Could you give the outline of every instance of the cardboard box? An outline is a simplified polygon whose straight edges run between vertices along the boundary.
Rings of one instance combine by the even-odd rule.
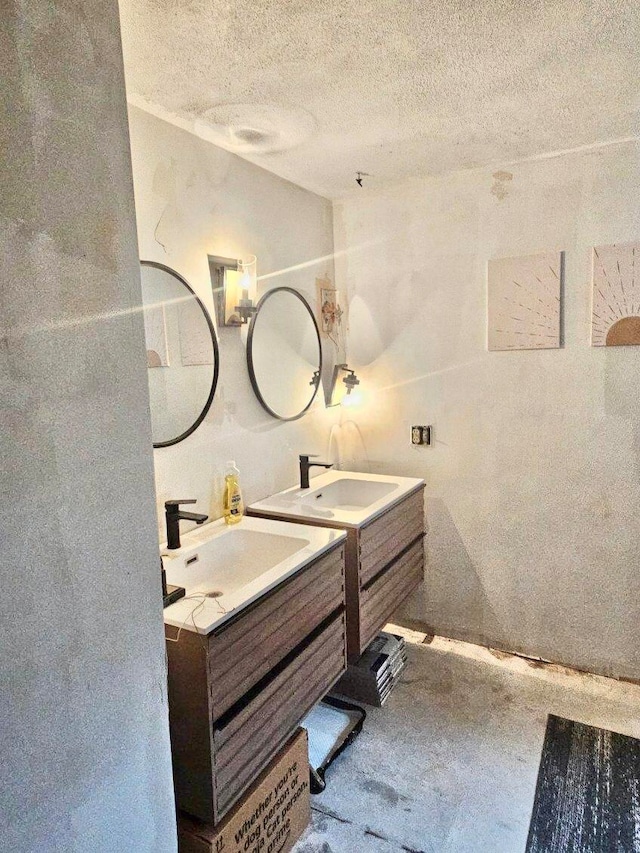
[[[305,830],[310,821],[310,800],[307,731],[299,728],[295,735],[275,757],[240,801],[218,826],[214,827],[192,818],[182,813],[178,813],[178,835],[179,853],[288,853]]]

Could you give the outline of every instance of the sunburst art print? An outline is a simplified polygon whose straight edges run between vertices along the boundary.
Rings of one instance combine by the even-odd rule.
[[[593,248],[593,296],[592,319],[592,346],[611,346],[640,345],[640,242],[634,242],[597,247]]]
[[[558,348],[561,344],[561,285],[563,262],[563,252],[551,252],[534,255],[511,258],[496,259],[488,261],[488,347],[489,351]]]

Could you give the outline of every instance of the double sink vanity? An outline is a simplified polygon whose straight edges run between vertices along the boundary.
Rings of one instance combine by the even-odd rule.
[[[162,550],[165,599],[164,619],[168,663],[169,715],[177,808],[216,827],[296,730],[302,719],[359,657],[399,605],[423,579],[423,480],[329,470],[309,481],[309,468],[331,466],[300,457],[300,485],[250,505],[241,522],[229,527],[221,520],[205,524],[206,516],[181,510],[181,504],[195,501],[167,501],[167,545]],[[181,274],[156,261],[140,262],[153,446],[160,451],[187,439],[206,418],[216,392],[221,359],[215,327],[202,301]],[[315,404],[349,394],[358,381],[346,364],[335,365],[330,396],[322,395],[323,349],[315,313],[303,294],[289,287],[269,288],[249,311],[244,295],[238,304],[226,290],[228,276],[244,266],[244,262],[208,257],[218,328],[237,325],[251,317],[246,342],[247,373],[254,395],[268,416],[282,421],[298,420]],[[180,520],[195,522],[199,527],[181,535]]]
[[[184,511],[179,505],[195,501],[167,501],[167,545],[162,551],[166,581],[173,586],[164,610],[169,679],[169,716],[177,808],[215,826],[229,812],[296,730],[301,720],[358,658],[398,606],[423,579],[423,480],[331,471],[309,481],[309,468],[320,464],[300,456],[300,488],[292,488],[250,506],[239,524],[228,526],[222,520],[204,524],[206,516]],[[207,416],[217,390],[220,356],[215,327],[202,301],[180,274],[158,262],[141,261],[141,274],[153,446],[160,450],[186,440]],[[257,400],[270,417],[286,422],[303,417],[319,395],[323,366],[320,333],[313,309],[302,294],[287,286],[268,289],[243,320],[251,316],[246,343],[247,373]],[[244,263],[210,256],[211,282],[218,327],[238,324],[240,317],[227,318],[226,274]],[[336,365],[347,373],[342,394],[348,394],[357,381],[346,365]],[[200,526],[181,535],[179,521],[193,521]]]
[[[213,825],[219,822],[288,739],[311,708],[329,691],[351,660],[355,662],[389,617],[423,578],[423,480],[335,471],[330,471],[312,480],[308,489],[293,488],[251,505],[241,523],[231,527],[218,520],[182,535],[181,548],[162,551],[168,583],[184,587],[187,595],[164,610],[169,676],[169,709],[177,807]]]

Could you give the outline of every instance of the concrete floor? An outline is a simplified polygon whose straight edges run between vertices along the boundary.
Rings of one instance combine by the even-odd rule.
[[[312,799],[312,824],[293,850],[297,853],[524,853],[547,717],[552,713],[640,738],[640,687],[555,666],[542,665],[475,646],[437,638],[429,645],[419,643],[423,636],[407,633],[415,641],[409,644],[409,662],[401,682],[382,709],[366,707],[368,713],[362,733],[327,771],[327,789]]]

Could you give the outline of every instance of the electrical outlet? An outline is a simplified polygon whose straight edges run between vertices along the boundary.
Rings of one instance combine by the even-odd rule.
[[[415,425],[411,427],[411,444],[418,446],[431,446],[432,442],[432,427],[429,425]]]

